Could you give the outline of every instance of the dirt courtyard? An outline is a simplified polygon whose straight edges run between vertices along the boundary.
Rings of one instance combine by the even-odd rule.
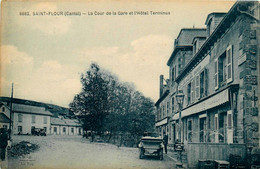
[[[106,168],[139,168],[146,169],[154,168],[158,169],[169,168],[175,168],[172,166],[175,166],[174,162],[165,156],[163,161],[158,160],[152,157],[143,159],[139,159],[139,153],[137,148],[118,147],[114,145],[105,143],[91,143],[88,139],[84,139],[80,136],[56,136],[54,135],[50,136],[13,136],[13,145],[21,141],[28,141],[31,143],[37,144],[41,147],[36,151],[27,155],[12,159],[8,159],[8,168],[13,169],[17,168],[21,169],[28,168],[32,169],[39,168],[52,168],[50,169],[67,168],[73,169],[80,168],[91,168],[99,169]]]

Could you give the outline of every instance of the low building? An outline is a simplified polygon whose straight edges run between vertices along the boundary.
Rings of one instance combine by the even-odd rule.
[[[57,117],[59,118],[51,118],[51,134],[58,135],[81,135],[82,133],[82,129],[81,124],[77,121],[79,120],[73,119],[68,119],[61,117]]]

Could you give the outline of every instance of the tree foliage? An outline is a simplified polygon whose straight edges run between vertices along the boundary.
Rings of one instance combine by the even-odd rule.
[[[135,140],[141,136],[144,131],[153,130],[155,121],[154,110],[154,104],[152,100],[146,97],[141,93],[135,90],[134,86],[128,83],[121,82],[115,75],[105,70],[100,68],[97,64],[93,63],[88,71],[81,76],[82,91],[74,97],[73,101],[70,104],[70,109],[80,118],[85,131],[93,131],[102,135],[105,133],[108,135],[107,140],[109,141],[112,137],[120,135],[122,139],[127,133],[131,138]]]

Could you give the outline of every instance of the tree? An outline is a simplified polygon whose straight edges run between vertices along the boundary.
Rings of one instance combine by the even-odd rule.
[[[100,134],[108,133],[108,142],[113,137],[119,137],[120,146],[125,140],[129,134],[134,143],[143,133],[145,131],[153,129],[155,121],[154,114],[154,104],[151,99],[147,98],[141,93],[135,90],[135,86],[129,83],[120,82],[118,78],[107,70],[101,69],[97,64],[93,63],[90,68],[86,73],[87,74],[81,76],[82,91],[74,97],[74,100],[70,104],[70,108],[81,120],[84,131],[90,130]]]
[[[100,70],[99,66],[97,64],[93,63],[94,64],[91,64],[90,70],[87,71],[85,75],[83,73],[81,76],[82,92],[77,95],[74,98],[73,102],[70,104],[71,110],[78,114],[83,124],[83,127],[85,130],[89,130],[93,131],[97,133],[102,133],[102,129],[104,120],[108,113],[108,97],[107,93],[108,89],[108,84],[102,77],[102,73]]]

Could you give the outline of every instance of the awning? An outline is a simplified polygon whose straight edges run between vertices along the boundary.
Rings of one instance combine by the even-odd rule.
[[[168,123],[168,118],[166,118],[156,123],[155,126],[157,127]]]
[[[229,97],[228,93],[229,89],[225,89],[219,93],[203,101],[188,108],[183,110],[182,113],[182,117],[184,117],[201,112],[215,107],[225,103],[229,101]],[[179,112],[172,117],[172,120],[176,120],[179,119]]]

